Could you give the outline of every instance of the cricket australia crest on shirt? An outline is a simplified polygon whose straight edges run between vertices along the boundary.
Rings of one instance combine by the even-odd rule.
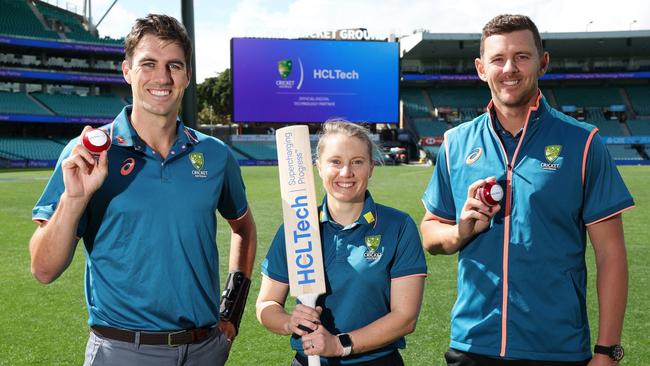
[[[548,170],[556,170],[560,168],[560,162],[558,159],[562,150],[562,145],[549,145],[545,147],[545,154],[546,162],[543,162],[540,164],[543,169]]]
[[[208,174],[207,170],[203,170],[204,162],[204,157],[203,153],[198,152],[194,152],[189,155],[189,159],[194,169],[192,171],[192,175],[198,178],[207,178],[207,174]]]
[[[364,257],[366,260],[373,261],[380,259],[383,253],[377,251],[381,241],[381,235],[375,235],[373,236],[365,236],[365,243],[368,250],[364,253]]]

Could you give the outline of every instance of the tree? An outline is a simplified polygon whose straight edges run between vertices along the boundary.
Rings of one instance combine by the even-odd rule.
[[[202,115],[207,116],[216,115],[216,119],[223,122],[229,123],[232,110],[232,87],[230,75],[230,69],[226,69],[215,77],[206,78],[197,88],[198,105]],[[209,118],[207,122],[213,122],[214,118]]]

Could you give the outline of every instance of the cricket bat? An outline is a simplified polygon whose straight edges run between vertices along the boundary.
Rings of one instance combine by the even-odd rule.
[[[303,124],[276,129],[276,138],[283,216],[286,251],[289,280],[290,294],[306,306],[315,307],[318,296],[326,292],[321,244],[319,228],[319,220],[317,207],[308,127]],[[308,356],[309,366],[320,366],[320,356]]]

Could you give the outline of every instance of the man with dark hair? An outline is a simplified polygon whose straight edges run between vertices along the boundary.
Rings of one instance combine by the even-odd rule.
[[[449,365],[614,365],[622,358],[621,335],[627,296],[627,266],[621,212],[633,207],[634,203],[595,127],[578,121],[553,109],[539,91],[538,80],[548,70],[549,54],[544,52],[538,30],[528,17],[519,15],[500,15],[489,21],[483,30],[480,55],[475,61],[478,76],[490,87],[492,99],[483,115],[446,132],[444,146],[440,151],[434,173],[423,197],[426,212],[421,225],[424,247],[432,254],[458,254],[458,297],[451,314],[451,343],[445,357]],[[599,309],[599,329],[595,354],[592,359],[586,307],[586,233],[590,238],[595,252]],[[503,188],[503,199],[496,205],[476,194],[496,182]]]
[[[126,40],[126,58],[122,65],[123,75],[132,88],[133,105],[125,107],[112,123],[101,128],[110,136],[111,148],[96,157],[79,143],[79,138],[73,139],[63,151],[52,177],[33,211],[33,219],[39,223],[30,243],[32,273],[42,283],[51,283],[70,265],[79,238],[83,238],[86,261],[85,283],[90,332],[84,365],[223,365],[227,359],[230,345],[236,334],[246,297],[256,250],[256,228],[246,197],[240,169],[230,149],[223,142],[186,127],[178,117],[181,101],[192,71],[189,67],[192,47],[184,28],[174,18],[163,15],[150,15],[137,20]],[[216,244],[216,209],[228,221],[232,230],[229,265],[231,274],[220,308],[219,255]],[[82,135],[92,129],[86,126]]]

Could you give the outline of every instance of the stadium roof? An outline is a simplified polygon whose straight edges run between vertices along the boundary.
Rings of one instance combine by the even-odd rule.
[[[650,57],[650,30],[641,30],[637,31],[589,32],[557,33],[541,33],[545,49],[550,52],[551,58],[570,58],[603,57],[626,58],[633,56]],[[405,36],[400,39],[400,56],[404,59],[422,60],[433,59],[472,59],[478,56],[481,33],[437,33],[419,32],[412,35]]]

